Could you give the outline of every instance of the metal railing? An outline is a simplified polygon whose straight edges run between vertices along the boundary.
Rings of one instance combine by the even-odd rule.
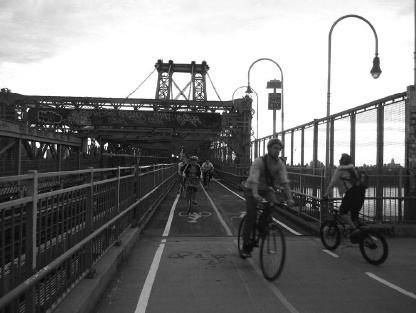
[[[143,227],[176,180],[176,165],[156,165],[145,168],[121,167],[106,169],[92,169],[69,172],[41,173],[34,171],[25,175],[0,178],[0,182],[19,182],[27,187],[23,197],[0,204],[0,312],[45,312],[54,307],[83,277],[94,274],[94,266],[112,246],[119,243],[120,236],[130,227]],[[40,181],[74,175],[82,178],[82,183],[71,187],[40,193],[38,187]]]
[[[361,218],[370,223],[411,223],[416,222],[407,218],[404,210],[406,203],[414,199],[410,197],[406,197],[404,193],[404,185],[409,177],[405,174],[407,169],[399,168],[384,168],[382,173],[378,174],[377,168],[372,170],[366,169],[367,174],[370,176],[370,185],[366,192],[366,198],[361,212]],[[307,167],[288,167],[288,175],[291,182],[291,189],[296,204],[293,209],[288,210],[290,213],[303,221],[310,224],[313,229],[318,230],[322,221],[326,219],[328,212],[322,210],[321,199],[327,185],[327,180],[325,169],[321,168],[315,169]],[[249,166],[245,166],[222,164],[223,165],[215,164],[215,172],[222,180],[235,187],[241,189],[241,184],[248,176]],[[340,198],[340,196],[335,189],[333,197]],[[280,187],[277,191],[281,191]]]

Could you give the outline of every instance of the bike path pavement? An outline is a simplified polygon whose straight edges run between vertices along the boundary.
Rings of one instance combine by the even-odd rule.
[[[387,299],[391,291],[375,289],[374,282],[362,277],[362,272],[357,273],[357,267],[368,267],[357,249],[350,250],[341,245],[338,258],[333,258],[322,252],[322,244],[314,237],[287,236],[288,250],[287,263],[281,276],[275,283],[268,283],[258,272],[258,257],[254,253],[252,261],[239,259],[235,242],[235,235],[244,205],[229,192],[217,188],[218,184],[211,184],[211,200],[222,217],[222,222],[209,200],[200,193],[197,197],[199,213],[207,211],[195,220],[180,215],[186,209],[185,200],[178,200],[173,216],[171,212],[172,206],[176,199],[176,187],[168,196],[145,229],[132,245],[130,256],[114,253],[108,255],[120,261],[107,261],[108,267],[97,267],[98,277],[90,281],[88,286],[77,288],[72,296],[65,300],[56,312],[184,312],[259,312],[333,312],[333,299],[342,301],[348,287],[355,288],[352,295],[360,299],[360,292],[367,292],[365,288],[371,288]],[[407,281],[405,275],[396,273],[397,267],[389,264],[390,276],[396,275],[406,288],[416,293],[413,283]],[[357,312],[358,303],[349,301],[341,306],[337,312]],[[402,252],[400,240],[391,247],[397,256]],[[383,310],[392,306],[381,303],[374,306],[380,312],[395,312]],[[409,304],[410,299],[393,294],[402,301],[399,308]],[[356,288],[357,275],[366,282]],[[172,217],[169,233],[164,236],[170,217]],[[159,266],[155,269],[155,257],[159,255]],[[371,294],[367,298],[373,301],[375,296]],[[123,245],[128,246],[127,240],[122,239]],[[341,272],[339,266],[349,269]],[[154,280],[150,287],[148,282],[152,280],[152,274]],[[409,263],[403,260],[403,266]],[[108,269],[114,267],[117,272]],[[352,273],[349,277],[345,271]],[[414,257],[413,253],[406,258]]]

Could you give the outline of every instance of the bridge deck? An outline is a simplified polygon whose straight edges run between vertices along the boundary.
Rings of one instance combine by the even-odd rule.
[[[111,251],[106,258],[119,258],[117,273],[110,280],[111,272],[103,265],[97,267],[98,274],[95,278],[83,281],[57,308],[56,312],[93,312],[99,313],[120,312],[146,312],[150,313],[169,312],[227,312],[289,312],[293,313],[300,312],[412,312],[416,303],[416,269],[414,265],[416,258],[416,238],[388,238],[390,253],[386,262],[379,266],[372,266],[363,259],[357,246],[345,242],[332,254],[326,253],[317,237],[283,219],[287,248],[286,264],[282,274],[276,281],[269,283],[262,276],[259,269],[258,250],[253,250],[253,259],[243,260],[237,255],[236,234],[245,206],[242,195],[225,187],[219,182],[213,182],[208,192],[200,189],[197,195],[197,214],[191,218],[186,216],[185,200],[178,199],[175,187],[132,247],[131,253],[124,261],[121,254]],[[128,245],[128,239],[123,239],[123,246]],[[113,250],[121,249],[115,246]]]

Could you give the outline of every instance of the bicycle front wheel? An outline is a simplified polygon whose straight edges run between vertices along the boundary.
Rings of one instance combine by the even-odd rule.
[[[237,242],[239,255],[243,258],[242,253],[244,241],[243,238],[244,227],[246,218],[246,216],[244,216],[241,221],[239,226],[238,233]]]
[[[366,261],[374,265],[378,265],[382,263],[387,259],[388,253],[388,246],[386,240],[382,234],[375,230],[364,230],[361,235],[359,242],[360,251]]]
[[[189,195],[188,196],[188,216],[191,213],[193,204],[194,202],[195,194],[192,190],[188,190]]]
[[[275,280],[280,274],[283,269],[285,261],[285,257],[286,249],[284,236],[282,231],[277,225],[272,223],[268,228],[263,235],[262,241],[260,249],[260,263],[262,272],[265,278],[270,281]]]
[[[320,232],[320,237],[323,244],[328,250],[333,250],[337,248],[339,246],[341,238],[341,234],[336,222],[332,221],[326,221],[321,225]]]

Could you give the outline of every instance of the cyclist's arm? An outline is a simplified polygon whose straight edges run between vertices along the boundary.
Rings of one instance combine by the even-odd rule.
[[[325,193],[323,196],[323,198],[328,198],[331,191],[336,185],[338,182],[339,177],[340,179],[340,173],[339,169],[336,169],[329,184]]]
[[[290,190],[290,184],[288,183],[284,183],[283,186],[285,193],[286,197],[286,201],[288,205],[289,206],[295,205],[294,204],[294,202],[291,191]]]

